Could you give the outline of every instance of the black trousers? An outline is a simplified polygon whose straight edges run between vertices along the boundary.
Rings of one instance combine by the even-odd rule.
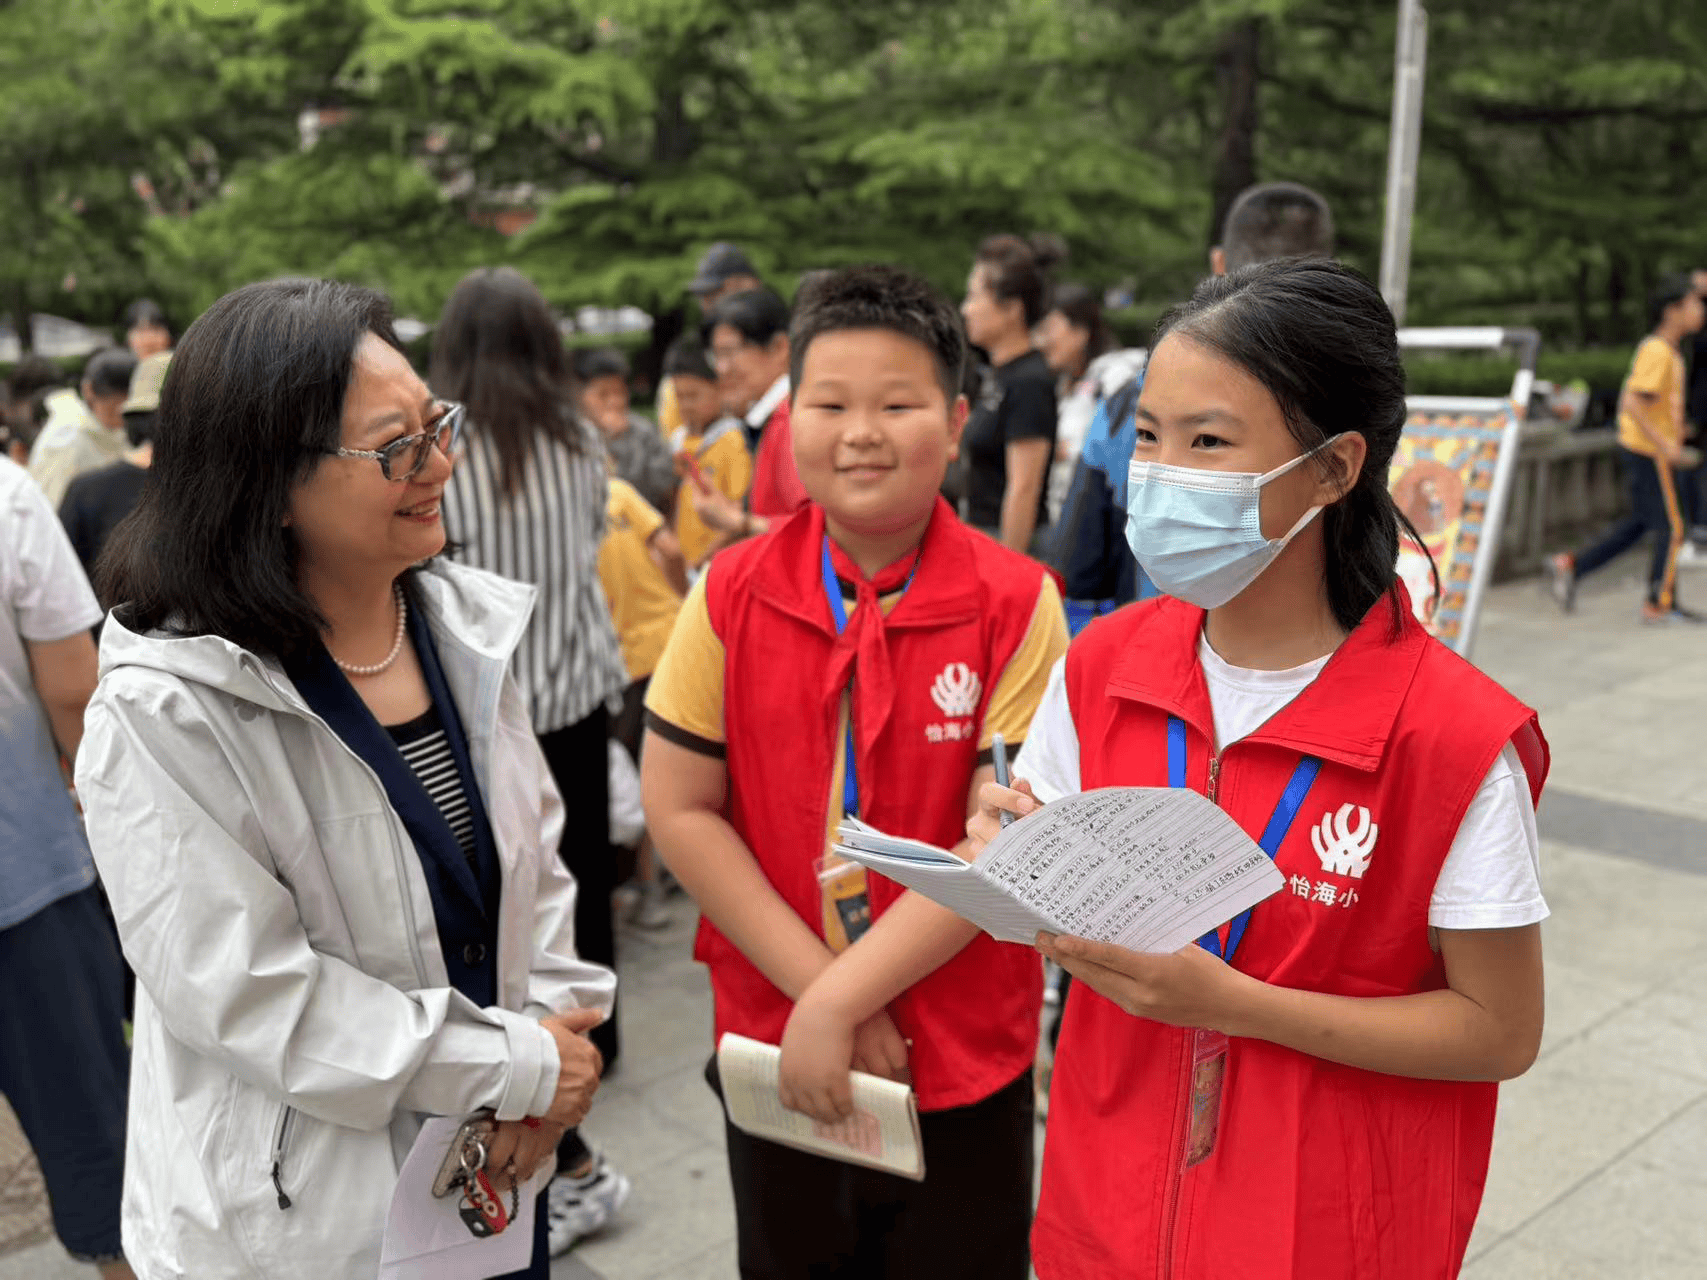
[[[129,1057],[123,1034],[123,966],[98,888],[91,886],[54,902],[16,924],[0,930],[0,1090],[10,1102],[42,1168],[56,1232],[66,1249],[81,1260],[114,1260],[121,1256],[119,1218],[125,1136]]]
[[[741,1280],[1027,1280],[1035,1140],[1032,1077],[1030,1070],[989,1098],[966,1107],[920,1115],[927,1178],[917,1182],[810,1154],[746,1135],[726,1121],[728,1155],[736,1212]],[[707,1077],[715,1081],[714,1062]]]
[[[566,818],[559,854],[577,884],[575,923],[577,953],[581,958],[615,968],[615,941],[612,894],[615,887],[616,857],[609,840],[608,712],[601,706],[582,721],[539,736],[539,742],[553,777],[565,800]],[[613,1004],[610,1018],[590,1032],[590,1038],[603,1057],[607,1074],[614,1067],[619,1053],[618,1018],[619,1004]],[[571,1169],[584,1162],[589,1152],[576,1130],[570,1130],[559,1145],[559,1170]]]
[[[1592,545],[1575,555],[1575,570],[1578,578],[1588,575],[1630,549],[1650,533],[1654,539],[1650,560],[1648,600],[1652,604],[1670,609],[1674,602],[1675,558],[1686,532],[1674,477],[1669,468],[1662,469],[1655,459],[1621,447],[1618,452],[1625,472],[1633,510]]]

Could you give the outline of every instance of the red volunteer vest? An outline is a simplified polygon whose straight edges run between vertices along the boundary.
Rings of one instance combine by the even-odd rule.
[[[1042,1196],[1032,1244],[1041,1280],[1444,1280],[1457,1274],[1483,1191],[1492,1137],[1497,1085],[1409,1080],[1341,1066],[1262,1041],[1231,1041],[1216,1149],[1189,1171],[1181,1168],[1192,1033],[1130,1016],[1080,983],[1071,993],[1053,1078]],[[1234,966],[1274,985],[1361,997],[1401,995],[1446,987],[1442,960],[1429,946],[1427,916],[1431,891],[1466,809],[1505,743],[1516,742],[1535,798],[1546,778],[1548,754],[1533,712],[1424,632],[1406,605],[1401,635],[1392,639],[1390,607],[1383,600],[1347,639],[1311,686],[1260,730],[1223,751],[1215,765],[1216,799],[1254,839],[1260,837],[1303,756],[1319,757],[1322,766],[1275,857],[1289,887],[1254,909]],[[1197,653],[1204,612],[1171,599],[1130,607],[1092,625],[1069,650],[1066,687],[1082,751],[1082,786],[1169,785],[1169,720],[1186,723],[1187,784],[1207,794],[1211,772],[1212,712]]]
[[[845,748],[838,730],[841,693],[830,672],[837,635],[822,577],[823,512],[814,504],[764,537],[734,547],[715,558],[706,585],[711,624],[725,646],[725,730],[729,784],[725,813],[779,893],[816,932],[823,928],[815,862],[823,856],[835,756]],[[950,848],[964,836],[967,794],[978,760],[978,736],[990,692],[1029,628],[1044,570],[965,527],[939,498],[911,583],[883,623],[894,691],[889,708],[872,708],[857,674],[854,680],[861,818],[884,830]],[[934,1111],[982,1101],[1030,1068],[1035,1052],[1042,991],[1041,962],[1034,951],[979,935],[961,954],[898,997],[888,1008],[903,1036],[913,1041],[910,1064],[921,1109]],[[702,919],[694,955],[710,969],[718,1037],[728,1030],[773,1044],[780,1040],[793,1003],[708,922]],[[873,873],[867,886],[874,920],[905,891]],[[963,701],[938,702],[944,672]]]
[[[790,399],[785,395],[767,420],[759,440],[754,461],[754,472],[749,495],[750,510],[756,515],[774,519],[788,516],[801,509],[810,501],[799,476],[792,450]]]

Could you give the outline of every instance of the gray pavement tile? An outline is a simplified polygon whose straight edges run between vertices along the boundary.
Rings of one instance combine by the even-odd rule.
[[[1640,983],[1612,979],[1594,970],[1558,959],[1551,945],[1550,924],[1544,924],[1546,1012],[1541,1054],[1545,1056],[1586,1033],[1589,1029],[1638,999],[1653,987]]]
[[[635,1179],[632,1194],[617,1222],[605,1232],[577,1246],[574,1254],[606,1280],[649,1280],[654,1276],[676,1275],[676,1269],[702,1257],[711,1248],[733,1240],[735,1218],[722,1149],[702,1148]]]
[[[1707,879],[1604,854],[1546,842],[1541,853],[1542,882],[1552,914],[1542,925],[1546,953],[1607,980],[1651,987],[1671,979],[1681,967],[1707,961],[1707,932],[1700,923],[1707,918]]]
[[[670,1119],[651,1103],[650,1098],[613,1084],[600,1089],[583,1129],[588,1138],[625,1174],[637,1177],[706,1146],[705,1139],[689,1128]]]
[[[618,1069],[611,1081],[636,1090],[692,1065],[703,1065],[712,1047],[712,1021],[708,986],[701,970],[692,976],[692,985],[656,986],[647,990],[643,1000],[638,983],[626,991],[621,1018],[622,1052]]]
[[[1502,1086],[1490,1174],[1481,1211],[1487,1233],[1502,1234],[1516,1229],[1575,1190],[1707,1095],[1707,1083],[1578,1039],[1540,1060],[1524,1077]]]
[[[738,1261],[735,1241],[731,1238],[695,1258],[674,1264],[665,1270],[645,1278],[645,1280],[738,1280]]]
[[[1460,1280],[1701,1280],[1700,1264],[1649,1266],[1639,1270],[1621,1266],[1610,1271],[1605,1260],[1575,1253],[1554,1245],[1519,1238],[1504,1241],[1488,1252],[1469,1261],[1461,1273]]]
[[[1692,1105],[1664,1125],[1649,1138],[1631,1151],[1625,1161],[1666,1177],[1692,1183],[1697,1189],[1697,1205],[1707,1204],[1707,1157],[1707,1098]]]
[[[685,1127],[701,1140],[722,1153],[725,1139],[725,1121],[722,1106],[705,1081],[702,1061],[656,1080],[647,1086],[645,1098],[651,1106],[676,1124]]]
[[[49,1240],[20,1250],[0,1255],[0,1280],[99,1280],[95,1267],[73,1261],[57,1240]]]
[[[1689,817],[1549,786],[1537,815],[1541,835],[1570,845],[1603,852],[1707,877],[1707,819]],[[1689,786],[1707,793],[1707,787],[1691,780]]]
[[[1635,1062],[1657,1066],[1669,1072],[1691,1076],[1707,1084],[1707,996],[1668,987],[1646,994],[1588,1030],[1583,1043]]]
[[[1630,1160],[1620,1161],[1528,1224],[1517,1236],[1519,1240],[1551,1247],[1602,1262],[1607,1276],[1649,1275],[1689,1265],[1701,1276],[1707,1254],[1707,1215],[1703,1215],[1703,1188],[1700,1183],[1679,1180]]]
[[[553,1261],[550,1270],[551,1280],[606,1280],[588,1267],[572,1252]]]

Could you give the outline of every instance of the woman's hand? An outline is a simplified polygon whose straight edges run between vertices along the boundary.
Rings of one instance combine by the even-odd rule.
[[[1254,980],[1229,967],[1219,957],[1194,943],[1172,954],[1147,954],[1080,938],[1039,933],[1036,948],[1128,1014],[1175,1026],[1228,1031],[1237,1009],[1241,988]]]
[[[887,1013],[882,1011],[858,1025],[812,997],[809,990],[795,1006],[781,1042],[780,1094],[784,1106],[829,1125],[853,1115],[850,1069],[898,1080],[907,1079],[907,1045]]]
[[[541,1023],[552,1035],[557,1044],[560,1063],[559,1079],[550,1109],[542,1119],[563,1129],[576,1126],[585,1118],[597,1088],[603,1065],[600,1053],[586,1037],[586,1033],[603,1021],[604,1016],[596,1010],[576,1009],[544,1018]]]
[[[505,1194],[513,1187],[522,1185],[535,1174],[548,1158],[554,1159],[557,1146],[565,1130],[564,1126],[543,1119],[503,1122],[498,1122],[487,1150],[486,1171],[496,1190]]]
[[[970,841],[966,854],[968,860],[974,860],[984,848],[1001,831],[1001,814],[1007,812],[1023,817],[1037,811],[1043,807],[1034,795],[1028,781],[1016,780],[1011,788],[992,782],[984,784],[979,790],[978,809],[967,822],[966,829]]]

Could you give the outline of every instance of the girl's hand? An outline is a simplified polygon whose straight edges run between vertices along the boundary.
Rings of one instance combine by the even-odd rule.
[[[994,782],[985,783],[979,790],[979,808],[965,825],[970,842],[967,852],[968,860],[975,859],[983,849],[1001,830],[1001,814],[1005,811],[1023,817],[1043,807],[1034,795],[1028,781],[1017,779],[1012,787],[1006,787]]]
[[[1218,956],[1193,943],[1173,954],[1147,954],[1080,938],[1039,933],[1036,948],[1128,1014],[1179,1027],[1206,1028],[1232,1033],[1229,1026],[1235,1015],[1240,989],[1253,980],[1229,967]]]
[[[896,1079],[906,1078],[906,1045],[887,1013],[881,1011],[862,1024],[853,1024],[845,1016],[812,999],[809,991],[795,1006],[781,1042],[780,1095],[784,1106],[826,1124],[834,1124],[853,1115],[850,1071],[855,1069]]]

